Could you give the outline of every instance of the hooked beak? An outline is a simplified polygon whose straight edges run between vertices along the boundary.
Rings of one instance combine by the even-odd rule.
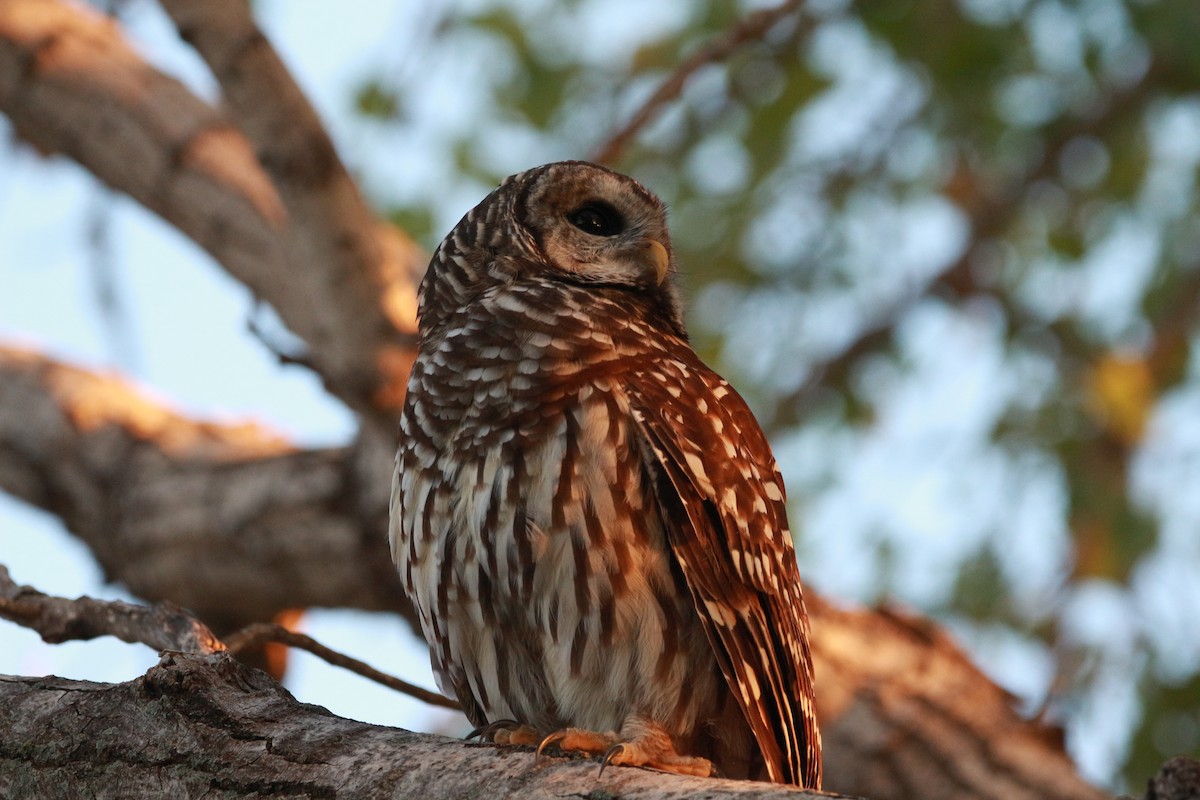
[[[670,264],[670,257],[665,247],[656,240],[646,240],[643,253],[639,254],[648,275],[654,275],[656,285],[661,286],[668,275]]]

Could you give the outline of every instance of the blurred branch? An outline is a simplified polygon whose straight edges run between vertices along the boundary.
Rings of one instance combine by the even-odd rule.
[[[1149,782],[1144,800],[1193,800],[1200,795],[1200,761],[1192,757],[1180,755],[1166,761],[1155,776]]]
[[[201,654],[209,654],[222,651],[226,648],[209,629],[189,612],[170,603],[162,602],[148,607],[116,601],[102,601],[87,597],[68,599],[49,596],[28,586],[19,586],[12,580],[6,567],[0,563],[0,616],[36,631],[48,643],[91,639],[109,634],[126,642],[144,644],[157,650],[170,650]]]
[[[668,104],[679,98],[689,79],[704,66],[724,60],[746,43],[762,39],[777,23],[791,15],[798,15],[803,4],[802,0],[787,0],[777,6],[750,13],[728,31],[700,49],[678,66],[634,113],[626,124],[615,131],[591,156],[591,161],[612,166],[619,160],[624,150],[639,132],[659,116]]]
[[[272,642],[304,650],[335,666],[345,669],[389,688],[431,705],[456,710],[462,709],[458,702],[380,671],[363,662],[326,647],[305,634],[297,633],[277,624],[267,623],[255,623],[225,638],[229,651],[236,655],[246,649]]]
[[[134,593],[149,600],[168,599],[197,611],[203,619],[247,622],[269,619],[285,608],[339,605],[412,614],[388,557],[385,539],[389,472],[395,442],[362,436],[354,447],[300,452],[258,426],[196,422],[145,399],[119,380],[67,366],[34,353],[0,346],[0,489],[56,515],[91,548],[110,579],[122,582]]]
[[[1102,800],[1107,796],[1081,778],[1063,749],[1061,731],[1020,717],[1013,708],[1013,699],[978,670],[944,630],[934,623],[887,608],[872,611],[838,609],[810,591],[806,593],[812,624],[818,707],[822,724],[827,780],[826,789],[882,800],[1003,797],[1009,800]]]
[[[223,98],[239,129],[248,137],[287,210],[290,222],[283,239],[285,261],[303,267],[288,272],[297,300],[304,302],[317,327],[336,332],[327,344],[336,349],[340,369],[347,369],[351,392],[368,402],[351,403],[357,408],[377,411],[397,419],[411,358],[415,330],[416,288],[429,257],[401,232],[375,218],[338,155],[314,108],[254,19],[247,0],[159,0],[185,40],[203,57],[223,90]],[[316,349],[312,331],[295,330]],[[313,353],[318,364],[324,363],[320,353]]]
[[[128,46],[115,23],[81,6],[53,0],[6,0],[0,4],[0,111],[9,117],[18,135],[44,152],[66,154],[111,187],[128,194],[200,244],[236,279],[274,306],[287,326],[308,343],[312,362],[332,392],[355,409],[379,416],[386,427],[397,417],[412,356],[416,286],[426,258],[402,233],[374,219],[342,168],[325,133],[281,67],[267,69],[275,54],[245,14],[244,3],[169,4],[190,37],[211,57],[210,41],[234,48],[214,70],[226,90],[235,119],[194,96],[183,84],[148,65]],[[267,72],[268,84],[232,79],[240,66]]]
[[[122,295],[112,239],[113,215],[114,207],[112,193],[104,187],[98,186],[93,189],[93,196],[87,213],[86,232],[88,244],[89,271],[95,303],[108,344],[110,359],[129,373],[137,374],[139,370],[138,348],[131,315]]]

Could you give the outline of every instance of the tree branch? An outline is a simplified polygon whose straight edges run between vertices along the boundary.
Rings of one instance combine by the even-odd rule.
[[[459,703],[440,694],[427,690],[396,677],[380,671],[361,661],[326,647],[310,637],[273,623],[254,623],[226,638],[228,650],[236,656],[246,649],[269,643],[278,643],[306,651],[334,666],[342,668],[399,692],[431,705],[454,710],[462,710]]]
[[[8,0],[0,4],[0,110],[10,118],[18,135],[45,152],[66,154],[113,188],[127,193],[201,245],[236,279],[273,305],[287,325],[311,348],[308,359],[336,395],[358,411],[378,415],[387,426],[399,415],[415,330],[416,285],[427,258],[398,231],[375,220],[348,179],[314,115],[288,116],[299,112],[295,97],[283,90],[281,80],[252,95],[228,84],[235,111],[257,102],[259,115],[236,114],[256,138],[258,154],[228,116],[192,95],[182,84],[149,66],[131,50],[114,24],[82,7],[53,0]],[[236,28],[241,37],[227,44],[244,46],[256,69],[273,54],[260,33]],[[200,42],[204,26],[191,28]]]
[[[286,206],[291,222],[284,235],[286,261],[301,267],[288,273],[308,302],[316,331],[296,331],[311,342],[315,332],[336,332],[329,343],[336,346],[341,364],[352,365],[359,395],[368,400],[367,410],[381,410],[392,423],[401,405],[415,339],[416,288],[429,257],[400,231],[377,220],[366,204],[311,104],[255,21],[246,0],[160,0],[163,7],[176,24],[182,38],[194,46],[221,85],[230,113],[250,140]]]
[[[364,437],[354,447],[298,452],[281,439],[252,424],[226,425],[195,422],[146,400],[116,378],[98,376],[23,350],[0,347],[0,488],[56,515],[91,548],[110,579],[120,581],[136,594],[150,600],[170,600],[193,609],[205,620],[262,621],[287,608],[327,606],[399,611],[413,620],[386,549],[387,479],[395,446]]]
[[[0,797],[75,798],[89,796],[230,798],[276,796],[382,798],[414,797],[519,796],[528,799],[605,796],[627,798],[818,798],[816,794],[766,784],[683,777],[629,768],[609,768],[598,778],[596,762],[553,758],[536,763],[532,751],[417,734],[338,718],[322,708],[300,703],[264,673],[247,668],[226,655],[199,656],[171,653],[143,676],[127,683],[111,685],[54,678],[0,678]]]
[[[679,98],[691,76],[705,66],[725,59],[747,42],[760,39],[784,18],[797,13],[803,4],[801,0],[787,0],[777,6],[753,12],[747,15],[732,28],[697,51],[677,67],[642,104],[624,125],[615,131],[594,153],[591,160],[597,163],[611,165],[618,161],[625,149],[638,133],[658,117],[669,103]]]
[[[86,597],[70,600],[46,595],[29,586],[19,586],[12,580],[6,567],[0,563],[0,616],[37,631],[45,642],[54,643],[76,640],[86,640],[110,634],[126,642],[144,644],[159,650],[175,650],[203,654],[221,652],[226,648],[210,630],[190,613],[170,603],[159,603],[148,607],[116,601],[101,601]]]
[[[984,676],[944,632],[931,622],[888,610],[839,610],[808,591],[808,604],[812,621],[818,712],[822,721],[827,789],[869,797],[873,800],[998,798],[1009,800],[1101,800],[1108,796],[1082,779],[1063,750],[1061,731],[1017,715],[1011,697]]]

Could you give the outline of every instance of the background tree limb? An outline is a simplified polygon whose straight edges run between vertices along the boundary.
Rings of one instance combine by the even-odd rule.
[[[234,117],[198,99],[182,84],[145,63],[124,40],[116,24],[83,8],[54,0],[11,0],[0,5],[0,110],[10,118],[18,134],[44,152],[66,154],[115,190],[128,194],[203,246],[230,274],[275,308],[284,322],[309,348],[307,359],[336,396],[360,412],[379,414],[387,425],[399,414],[415,330],[416,284],[428,259],[406,236],[372,216],[337,157],[326,133],[241,3],[168,5],[213,64]],[[216,53],[209,44],[219,41],[238,49]],[[264,71],[257,83],[238,67]],[[223,36],[204,35],[215,26]]]
[[[170,600],[190,608],[207,620],[227,620],[234,625],[269,619],[288,607],[340,606],[411,613],[388,558],[384,540],[387,482],[391,456],[383,444],[300,451],[258,426],[196,422],[146,399],[121,380],[70,367],[29,351],[0,347],[0,489],[58,516],[89,546],[108,576],[146,600]]]

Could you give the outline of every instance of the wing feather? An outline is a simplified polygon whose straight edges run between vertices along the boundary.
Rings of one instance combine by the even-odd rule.
[[[668,537],[722,671],[747,720],[774,781],[820,788],[820,740],[815,716],[808,622],[787,520],[783,484],[766,439],[742,398],[722,379],[694,358],[660,361],[640,372],[628,387],[638,428],[644,442],[643,459],[660,479],[655,483]]]

